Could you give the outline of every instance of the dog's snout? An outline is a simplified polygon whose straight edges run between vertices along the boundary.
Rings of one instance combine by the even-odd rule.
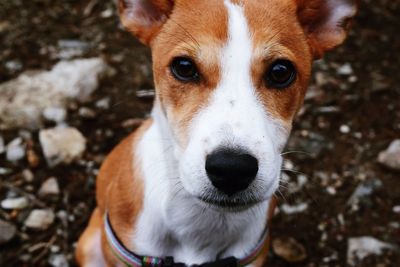
[[[207,156],[206,161],[206,166],[205,166],[209,179],[216,188],[228,195],[232,195],[248,188],[251,183],[255,178],[258,172],[258,160],[253,156],[240,150],[218,150]]]

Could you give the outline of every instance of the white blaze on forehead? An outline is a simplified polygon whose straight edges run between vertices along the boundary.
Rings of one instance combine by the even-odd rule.
[[[227,0],[225,2],[228,12],[229,21],[228,26],[228,34],[229,38],[223,55],[222,62],[223,72],[222,79],[223,77],[222,83],[231,83],[234,85],[232,89],[239,88],[244,85],[248,87],[251,83],[250,76],[250,67],[252,52],[252,44],[247,21],[244,15],[243,8],[230,2]],[[234,82],[238,82],[240,83],[235,85]]]

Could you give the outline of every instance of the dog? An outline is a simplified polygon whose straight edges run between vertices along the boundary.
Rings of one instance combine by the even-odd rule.
[[[282,153],[291,130],[294,117],[301,107],[311,73],[312,62],[343,42],[347,34],[349,25],[356,12],[356,3],[348,0],[119,0],[119,10],[122,24],[142,42],[151,47],[156,95],[151,117],[115,148],[102,165],[97,180],[97,206],[77,245],[76,259],[80,266],[222,266],[264,266],[268,253],[269,220],[274,212],[274,192],[278,189],[282,162]]]

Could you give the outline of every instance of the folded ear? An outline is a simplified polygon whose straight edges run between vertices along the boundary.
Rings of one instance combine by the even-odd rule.
[[[357,0],[297,0],[298,9],[297,13],[300,22],[307,36],[315,58],[321,58],[325,52],[341,44],[345,39],[350,25],[351,19],[355,16],[357,8]]]
[[[150,44],[151,41],[159,31],[169,16],[172,11],[174,3],[174,0],[119,0],[119,12],[123,26],[136,35],[139,40],[145,44]]]

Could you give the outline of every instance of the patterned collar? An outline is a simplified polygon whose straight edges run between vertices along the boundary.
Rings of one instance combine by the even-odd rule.
[[[140,256],[127,249],[117,236],[112,226],[107,212],[104,218],[104,224],[107,243],[116,257],[127,267],[189,267],[182,263],[175,263],[172,257],[161,258],[148,256]],[[199,265],[194,265],[190,267],[243,267],[253,262],[265,248],[267,250],[268,228],[267,226],[262,236],[257,245],[246,257],[239,259],[232,257],[217,260],[213,262],[210,262]]]

